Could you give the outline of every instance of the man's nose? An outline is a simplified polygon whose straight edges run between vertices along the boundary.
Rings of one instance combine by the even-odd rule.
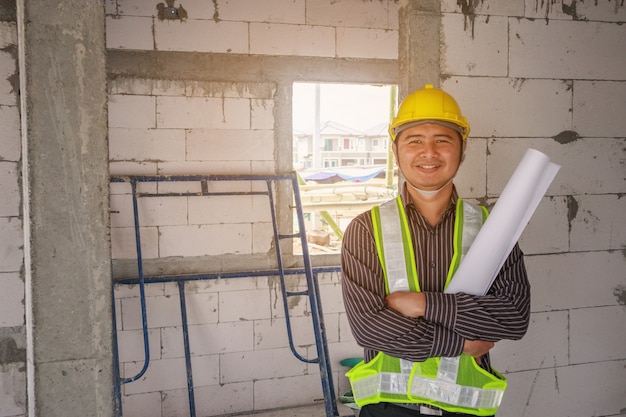
[[[424,157],[432,157],[436,155],[437,153],[437,148],[435,143],[433,142],[426,141],[425,143],[424,141],[421,151],[421,156]]]

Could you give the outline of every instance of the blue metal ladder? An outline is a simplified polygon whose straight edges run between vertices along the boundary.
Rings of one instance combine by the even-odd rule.
[[[144,346],[144,363],[142,369],[134,376],[127,378],[120,378],[114,294],[113,290],[114,365],[115,417],[122,417],[121,386],[137,380],[143,376],[148,368],[150,360],[145,292],[145,285],[152,283],[174,282],[178,284],[181,314],[186,367],[190,417],[196,417],[196,413],[184,285],[189,281],[266,276],[279,276],[280,280],[290,349],[296,358],[306,363],[317,363],[319,367],[327,417],[339,417],[336,400],[321,303],[317,274],[328,272],[340,272],[340,267],[312,268],[305,231],[303,211],[299,191],[297,174],[293,172],[285,175],[270,175],[266,176],[246,175],[136,176],[121,176],[111,177],[110,181],[117,183],[130,183],[132,196],[134,222],[137,257],[137,278],[113,279],[112,284],[138,284],[141,308],[142,326]],[[163,275],[147,277],[144,273],[141,245],[138,199],[142,197],[189,197],[216,196],[219,195],[267,195],[272,218],[277,269],[273,270],[183,275]],[[308,359],[298,353],[294,344],[288,305],[288,299],[293,296],[308,296],[310,307],[317,353],[317,358]],[[280,234],[274,194],[274,186],[282,182],[291,183],[298,224],[298,232],[289,234]],[[138,193],[137,184],[151,182],[200,182],[201,192],[169,193]],[[268,191],[230,192],[208,192],[208,183],[214,181],[265,181]],[[303,268],[285,268],[280,244],[281,240],[299,238],[302,248]],[[302,275],[306,277],[307,289],[302,291],[288,291],[286,284],[287,275]]]

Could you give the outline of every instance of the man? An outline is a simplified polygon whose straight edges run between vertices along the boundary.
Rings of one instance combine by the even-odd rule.
[[[390,128],[394,157],[405,181],[397,202],[387,203],[356,217],[345,230],[342,249],[342,287],[347,316],[356,341],[364,348],[364,361],[348,373],[357,403],[361,406],[360,417],[442,415],[495,415],[506,386],[503,377],[492,368],[488,354],[496,342],[503,339],[519,340],[527,331],[530,312],[530,288],[521,250],[515,246],[486,295],[446,294],[444,289],[458,267],[459,261],[483,222],[482,209],[458,198],[453,180],[464,157],[469,126],[456,101],[443,90],[428,85],[408,96],[400,106]],[[452,379],[447,379],[444,365],[452,368]],[[478,224],[471,225],[471,218],[478,219]],[[393,252],[394,243],[401,247]]]

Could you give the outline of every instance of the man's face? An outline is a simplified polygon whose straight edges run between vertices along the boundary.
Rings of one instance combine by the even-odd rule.
[[[405,179],[414,186],[423,190],[437,190],[447,184],[455,175],[460,165],[464,144],[457,132],[450,128],[432,123],[428,123],[408,128],[400,133],[394,142],[393,149],[397,163]]]

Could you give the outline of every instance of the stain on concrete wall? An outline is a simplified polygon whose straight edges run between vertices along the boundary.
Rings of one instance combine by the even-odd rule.
[[[569,231],[571,232],[572,223],[573,221],[576,217],[577,216],[579,207],[578,202],[573,196],[567,196],[568,217]]]
[[[0,48],[0,51],[7,53],[11,55],[12,61],[16,63],[15,72],[8,76],[7,80],[11,86],[12,91],[9,93],[19,95],[19,76],[17,68],[18,57],[17,54],[18,50],[17,49],[17,45],[9,45],[4,48]]]
[[[219,9],[218,0],[211,0],[213,1],[214,9],[213,19],[217,24],[221,20],[219,16]]]
[[[561,12],[572,17],[574,20],[578,20],[576,9],[576,0],[572,0],[570,4],[566,4],[563,0],[535,0],[535,12],[541,10],[545,10],[545,19],[547,24],[549,21],[551,11],[554,11],[554,8],[560,6]]]
[[[618,285],[614,290],[613,294],[616,297],[618,304],[626,306],[626,287],[622,285]]]
[[[461,11],[464,16],[464,30],[467,31],[468,27],[471,31],[472,40],[474,37],[475,9],[484,0],[458,0],[457,3],[461,8]]]
[[[0,21],[7,21],[16,22],[16,0],[0,0]]]
[[[577,1],[573,0],[571,4],[569,5],[562,2],[561,1],[562,11],[563,13],[572,16],[573,20],[578,20],[578,16],[577,14],[576,7]],[[595,4],[597,5],[597,0]]]
[[[0,364],[5,364],[22,362],[26,362],[26,350],[22,348],[18,348],[16,342],[13,338],[9,337],[4,337],[0,339]]]
[[[156,7],[158,11],[157,17],[158,15],[159,20],[186,20],[188,16],[187,12],[182,5],[182,4],[177,7],[174,4],[175,0],[166,0],[166,4],[162,3],[157,3]]]
[[[567,130],[561,132],[552,138],[556,141],[561,144],[567,144],[575,141],[579,139],[580,137],[578,133],[574,131],[572,131]]]

